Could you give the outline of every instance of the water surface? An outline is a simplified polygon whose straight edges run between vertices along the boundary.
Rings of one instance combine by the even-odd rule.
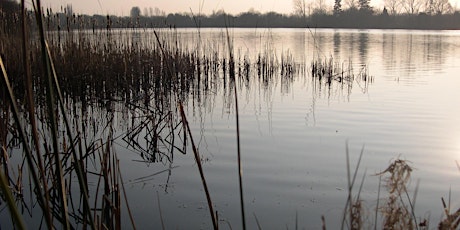
[[[278,75],[265,84],[254,76],[247,85],[237,84],[240,120],[244,191],[246,216],[249,228],[256,228],[256,216],[263,229],[294,228],[298,217],[298,226],[309,229],[321,228],[321,215],[325,217],[328,229],[339,227],[347,195],[346,153],[347,145],[352,169],[356,165],[360,150],[365,149],[358,175],[359,181],[364,176],[362,196],[372,224],[377,198],[379,177],[375,175],[385,169],[395,158],[406,159],[414,168],[409,192],[414,192],[417,179],[420,183],[415,208],[417,217],[425,218],[430,217],[434,227],[443,213],[441,197],[447,198],[451,189],[453,207],[458,207],[460,191],[459,182],[460,176],[455,162],[460,156],[460,78],[460,32],[453,31],[291,29],[230,29],[235,52],[254,61],[258,54],[272,54],[279,62],[282,56],[291,56],[295,62],[304,68],[304,72],[288,82]],[[166,228],[188,229],[192,226],[207,229],[212,226],[198,172],[191,153],[175,155],[172,163],[139,164],[139,156],[120,147],[118,155],[122,159],[125,181],[171,168],[169,172],[156,175],[152,180],[129,185],[130,204],[140,228],[160,225],[159,205],[156,199],[157,191]],[[187,110],[193,134],[203,158],[205,174],[214,204],[221,220],[220,224],[225,230],[229,224],[234,229],[240,229],[241,222],[238,189],[235,114],[233,92],[221,86],[213,95],[204,95],[200,104],[188,104]],[[331,59],[345,66],[351,65],[354,72],[359,72],[364,65],[373,77],[372,83],[355,80],[350,89],[336,83],[329,87],[317,83],[309,77],[310,62],[314,59]],[[186,46],[226,52],[226,30],[218,29],[178,29],[178,39]],[[120,141],[120,146],[127,145]]]

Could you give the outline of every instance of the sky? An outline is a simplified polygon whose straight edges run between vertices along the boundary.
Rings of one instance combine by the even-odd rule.
[[[205,14],[210,14],[214,11],[224,9],[226,12],[234,15],[242,12],[246,12],[250,9],[263,13],[273,11],[284,14],[289,14],[293,12],[293,0],[206,0],[130,0],[132,1],[124,0],[42,0],[42,5],[47,8],[51,8],[54,10],[60,10],[60,7],[68,4],[72,4],[74,12],[92,15],[95,14],[109,14],[126,16],[130,14],[130,9],[134,6],[139,6],[139,7],[143,13],[145,8],[153,8],[157,7],[161,10],[167,13],[180,13],[193,11],[194,14],[201,12]],[[371,0],[371,5],[381,8],[379,4],[382,0]],[[333,4],[333,0],[325,0],[331,7]]]

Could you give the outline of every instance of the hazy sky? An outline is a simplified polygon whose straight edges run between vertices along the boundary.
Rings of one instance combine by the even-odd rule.
[[[248,11],[250,8],[263,13],[268,11],[272,11],[289,14],[293,11],[293,0],[206,0],[134,0],[130,1],[126,0],[42,0],[43,7],[50,7],[56,10],[60,10],[60,6],[64,6],[68,4],[72,4],[74,12],[88,14],[104,14],[129,15],[130,9],[134,6],[139,6],[143,13],[144,8],[157,7],[167,13],[173,13],[190,12],[190,8],[195,13],[200,12],[200,5],[202,6],[201,12],[208,14],[218,10],[223,9],[228,13],[235,14]],[[371,0],[371,5],[381,9],[381,0]],[[333,4],[333,0],[325,0],[331,7]]]

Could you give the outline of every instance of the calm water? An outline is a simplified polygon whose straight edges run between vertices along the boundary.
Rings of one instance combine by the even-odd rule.
[[[351,167],[355,167],[362,147],[364,152],[357,180],[365,179],[361,196],[372,225],[377,199],[379,178],[376,174],[386,169],[392,161],[398,158],[408,160],[414,168],[409,193],[414,193],[417,180],[420,181],[415,207],[417,217],[430,218],[433,227],[439,222],[443,211],[441,197],[447,199],[451,189],[453,210],[460,207],[460,175],[455,162],[460,159],[460,31],[442,31],[295,29],[229,29],[236,56],[249,59],[256,64],[259,53],[278,62],[287,58],[293,62],[299,72],[291,79],[276,75],[265,81],[260,80],[254,72],[246,83],[237,83],[240,122],[244,193],[247,224],[250,229],[257,229],[256,217],[263,229],[295,229],[297,216],[299,228],[321,229],[321,215],[324,215],[328,229],[337,229],[340,224],[347,196],[346,150],[348,145]],[[208,229],[212,227],[197,167],[190,151],[185,155],[176,152],[173,160],[148,163],[122,139],[115,140],[131,208],[139,229],[161,228],[160,209],[167,229]],[[238,184],[235,115],[233,91],[219,83],[211,83],[216,84],[211,93],[198,92],[200,100],[190,100],[187,105],[187,115],[202,158],[205,174],[215,208],[219,212],[221,229],[240,229],[241,219]],[[353,67],[353,72],[359,73],[365,65],[373,80],[372,84],[358,79],[345,87],[337,81],[328,86],[311,79],[309,70],[312,59],[330,59],[340,65]],[[177,32],[178,45],[208,52],[227,53],[226,31],[221,29],[184,29]],[[145,31],[128,38],[147,45],[155,40],[144,41]],[[122,125],[133,114],[116,114],[116,122]],[[104,113],[98,114],[96,109],[95,119],[104,119]],[[387,194],[382,191],[381,198]],[[128,219],[124,224],[129,227]]]
[[[263,229],[295,228],[297,215],[300,228],[315,229],[321,228],[321,215],[324,215],[329,229],[336,229],[340,224],[347,195],[346,160],[346,148],[347,142],[350,155],[351,167],[355,167],[360,151],[364,146],[364,154],[358,175],[360,181],[366,171],[362,196],[372,224],[376,204],[379,178],[375,174],[382,171],[396,158],[407,159],[414,168],[409,192],[414,193],[416,181],[420,180],[415,209],[417,217],[430,217],[434,227],[440,219],[442,211],[441,197],[447,198],[451,189],[453,207],[460,207],[460,175],[455,162],[460,159],[460,31],[444,31],[292,29],[231,29],[235,53],[255,61],[258,53],[272,54],[279,60],[289,54],[297,64],[308,68],[312,58],[332,58],[339,63],[352,63],[355,73],[365,64],[375,81],[367,86],[362,82],[355,81],[350,91],[335,85],[330,88],[317,86],[309,77],[308,71],[287,83],[277,76],[266,85],[254,80],[248,85],[238,85],[244,192],[247,223],[250,229],[257,228],[255,215]],[[168,229],[208,229],[212,227],[203,190],[192,154],[175,154],[172,163],[145,164],[137,153],[127,150],[122,140],[117,140],[125,182],[169,169],[141,183],[127,183],[131,209],[140,228],[161,227],[157,192],[165,224]],[[238,188],[234,99],[223,86],[212,95],[203,95],[201,103],[189,105],[187,110],[193,134],[203,158],[205,174],[214,204],[221,220],[220,224],[223,229],[240,229],[241,223]],[[178,31],[178,38],[184,46],[195,46],[219,52],[226,52],[225,29],[201,29],[199,36],[196,29]]]

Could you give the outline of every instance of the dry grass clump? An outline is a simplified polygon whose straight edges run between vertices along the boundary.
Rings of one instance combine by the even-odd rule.
[[[414,203],[408,195],[407,184],[409,182],[412,169],[405,160],[397,159],[385,170],[379,174],[382,175],[386,175],[385,182],[386,180],[386,188],[389,196],[386,199],[386,203],[379,209],[383,215],[383,229],[415,229],[417,223],[413,209]]]
[[[351,188],[349,190],[349,196],[344,213],[342,228],[355,229],[368,229],[370,225],[375,229],[392,229],[396,230],[417,229],[429,229],[430,219],[415,216],[415,204],[418,185],[416,187],[413,197],[410,196],[408,187],[413,169],[411,165],[406,160],[396,159],[383,171],[377,174],[385,182],[384,186],[387,194],[382,205],[377,202],[377,206],[375,210],[375,218],[373,223],[369,223],[369,214],[366,209],[360,196],[363,180],[356,197],[352,197]],[[438,223],[437,229],[443,230],[458,229],[460,225],[460,208],[451,214],[449,210],[450,204],[447,205],[442,197],[442,204],[444,208],[445,218]],[[350,186],[353,187],[356,176],[355,170]],[[326,222],[322,216],[323,229],[326,229]],[[357,170],[362,156],[360,156],[356,170]],[[380,199],[380,185],[379,188],[378,202]]]

